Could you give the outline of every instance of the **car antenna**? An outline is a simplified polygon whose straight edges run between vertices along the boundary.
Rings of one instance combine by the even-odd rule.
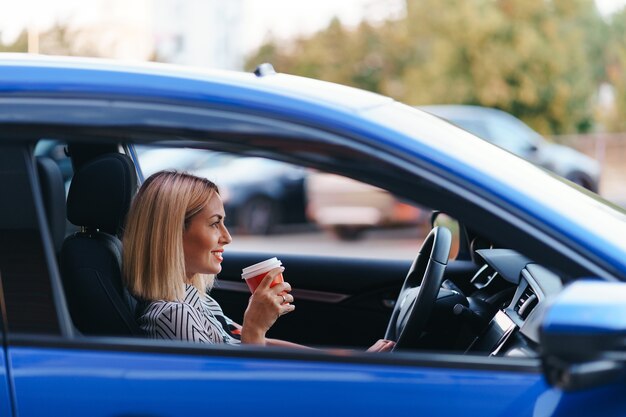
[[[276,72],[272,64],[268,63],[262,63],[254,70],[254,74],[258,77],[262,77],[276,74]]]

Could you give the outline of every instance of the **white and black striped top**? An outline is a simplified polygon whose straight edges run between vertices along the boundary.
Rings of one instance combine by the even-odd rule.
[[[207,294],[205,297],[201,297],[197,289],[192,285],[186,284],[184,300],[172,302],[163,300],[150,302],[138,319],[139,325],[151,337],[161,339],[181,340],[208,343],[240,344],[239,336],[231,332],[236,328],[231,319],[225,316],[219,304]]]

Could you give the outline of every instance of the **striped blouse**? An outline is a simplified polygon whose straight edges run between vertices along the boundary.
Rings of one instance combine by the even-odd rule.
[[[201,297],[197,289],[193,285],[186,284],[184,300],[172,302],[160,300],[149,303],[139,318],[139,325],[150,337],[161,339],[181,340],[206,343],[240,344],[239,335],[232,332],[236,329],[233,321],[225,315],[217,302],[208,295]]]

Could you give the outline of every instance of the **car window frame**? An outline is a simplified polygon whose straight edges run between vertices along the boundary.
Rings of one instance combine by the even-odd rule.
[[[62,287],[58,265],[55,258],[53,246],[46,221],[37,178],[35,172],[33,146],[24,142],[20,147],[28,156],[24,165],[25,171],[29,172],[30,191],[33,196],[33,206],[37,213],[37,226],[42,238],[42,244],[48,269],[45,274],[51,285],[53,295],[53,306],[57,313],[57,318],[61,330],[55,334],[43,334],[36,331],[16,332],[11,330],[11,317],[4,316],[8,325],[7,345],[17,347],[33,347],[154,353],[196,355],[208,356],[276,359],[352,363],[379,365],[443,368],[492,370],[506,372],[510,371],[537,374],[541,372],[540,360],[536,358],[513,359],[509,358],[492,358],[476,355],[449,354],[422,352],[405,352],[392,355],[372,355],[362,351],[308,350],[298,350],[252,346],[236,347],[210,346],[199,346],[193,343],[156,340],[145,338],[103,337],[84,336],[75,330],[72,323]],[[2,299],[0,307],[3,311],[6,307],[6,300]],[[132,153],[133,146],[125,146],[126,151]],[[4,178],[0,174],[0,181]]]

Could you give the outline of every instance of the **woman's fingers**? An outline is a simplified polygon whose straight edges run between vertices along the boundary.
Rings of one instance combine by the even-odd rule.
[[[387,352],[393,350],[394,345],[395,347],[395,342],[388,340],[380,339],[373,344],[368,350],[367,348],[367,352]]]
[[[271,288],[276,294],[280,294],[290,292],[292,289],[291,285],[287,282],[282,282],[277,284]]]
[[[282,304],[280,307],[279,317],[280,316],[281,316],[289,313],[295,310],[295,305],[291,304]]]
[[[281,305],[284,304],[288,304],[293,302],[294,301],[294,297],[290,294],[286,293],[279,293],[277,296]]]

